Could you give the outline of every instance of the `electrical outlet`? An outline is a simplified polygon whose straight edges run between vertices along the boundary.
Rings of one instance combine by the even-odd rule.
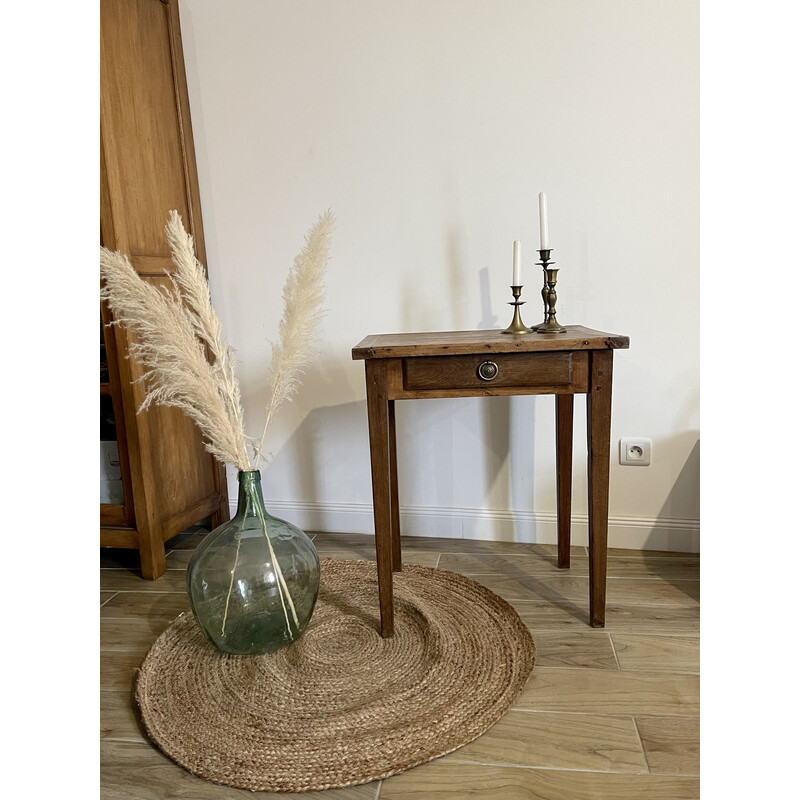
[[[620,438],[619,449],[619,462],[621,465],[642,466],[649,466],[651,462],[651,440],[647,438],[633,437]]]

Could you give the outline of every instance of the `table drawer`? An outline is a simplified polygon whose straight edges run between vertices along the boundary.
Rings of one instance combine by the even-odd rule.
[[[585,353],[553,352],[549,353],[493,353],[456,356],[434,356],[403,359],[403,388],[408,391],[460,389],[476,389],[552,387],[568,386],[574,382],[573,355],[580,357]]]

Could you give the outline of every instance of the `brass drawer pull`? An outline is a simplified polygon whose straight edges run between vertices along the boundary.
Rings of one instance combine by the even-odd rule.
[[[484,361],[477,367],[477,374],[480,379],[486,381],[490,381],[497,377],[499,369],[496,363],[491,361]]]

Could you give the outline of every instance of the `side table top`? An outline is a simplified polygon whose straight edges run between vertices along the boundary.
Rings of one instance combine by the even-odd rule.
[[[538,352],[572,350],[613,349],[625,349],[629,347],[629,337],[616,334],[602,332],[576,325],[567,325],[564,334],[542,334],[508,335],[497,329],[445,332],[425,332],[369,335],[352,349],[353,360],[418,356],[453,355],[464,355],[485,352],[503,353],[514,352]]]

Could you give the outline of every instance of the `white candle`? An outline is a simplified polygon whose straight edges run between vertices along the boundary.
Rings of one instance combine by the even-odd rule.
[[[522,286],[521,271],[521,244],[519,240],[515,240],[513,244],[513,269],[512,286]]]
[[[539,214],[540,236],[540,250],[549,249],[547,211],[547,200],[544,192],[539,192]]]

